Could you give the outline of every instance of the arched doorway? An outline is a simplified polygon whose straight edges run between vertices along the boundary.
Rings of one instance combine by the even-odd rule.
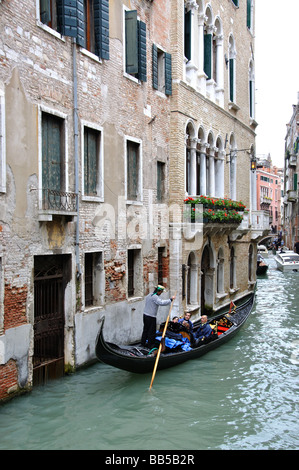
[[[211,267],[211,251],[210,246],[206,245],[203,252],[201,262],[201,314],[206,313],[204,314],[209,314],[210,310],[213,309],[213,302],[214,292],[213,288],[214,282],[214,268]]]

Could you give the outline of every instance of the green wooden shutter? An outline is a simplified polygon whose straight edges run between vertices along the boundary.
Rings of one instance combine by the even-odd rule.
[[[167,53],[166,52],[164,56],[165,60],[165,94],[168,95],[172,95],[172,70],[171,66],[172,66],[171,58],[171,54]]]
[[[297,173],[294,173],[293,182],[293,188],[296,192],[297,190],[298,181],[298,177]]]
[[[137,17],[137,10],[131,11],[125,11],[125,39],[126,43],[125,45],[126,51],[126,72],[129,74],[134,74],[138,73],[138,38]]]
[[[43,189],[49,189],[59,191],[61,190],[61,129],[62,123],[61,119],[43,112],[42,123],[42,185]]]
[[[139,166],[138,157],[139,149],[139,145],[133,142],[128,142],[127,147],[127,198],[130,200],[137,200],[138,194],[138,184]]]
[[[212,35],[210,34],[205,34],[204,37],[204,71],[207,76],[208,79],[211,79],[212,73]]]
[[[63,35],[73,37],[77,36],[77,0],[57,0],[57,5],[58,27],[58,31]]]
[[[138,76],[139,80],[146,82],[147,80],[147,65],[146,36],[146,25],[143,21],[139,21],[137,22],[138,26]]]
[[[158,88],[158,50],[156,45],[154,43],[152,46],[152,76],[153,88],[157,90]]]
[[[77,31],[76,40],[77,44],[81,46],[82,47],[86,47],[85,38],[85,21],[84,4],[84,0],[77,0]]]
[[[85,128],[84,131],[84,194],[93,196],[97,194],[97,152],[98,132],[95,130],[89,128]]]
[[[185,24],[184,43],[184,53],[185,57],[189,60],[191,59],[191,10],[187,11],[185,11]]]
[[[250,30],[251,28],[251,0],[247,0],[247,26]]]
[[[234,102],[234,59],[230,59],[229,62],[229,84],[230,88],[229,91],[230,101],[233,102]]]
[[[94,0],[94,15],[95,31],[96,53],[98,56],[104,59],[109,59],[109,0]]]

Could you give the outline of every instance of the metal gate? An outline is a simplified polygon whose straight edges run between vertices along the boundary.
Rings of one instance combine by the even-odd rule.
[[[64,374],[64,299],[63,272],[61,263],[46,267],[41,270],[35,269],[34,286],[34,345],[33,368],[33,384],[36,385],[45,383],[50,379],[60,377]]]

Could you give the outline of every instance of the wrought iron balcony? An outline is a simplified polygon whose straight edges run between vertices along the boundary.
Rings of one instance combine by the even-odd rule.
[[[60,215],[73,216],[77,214],[76,207],[76,194],[72,192],[68,192],[55,190],[46,188],[48,189],[42,189],[42,194],[41,209],[39,219],[42,220],[52,220],[52,215]]]

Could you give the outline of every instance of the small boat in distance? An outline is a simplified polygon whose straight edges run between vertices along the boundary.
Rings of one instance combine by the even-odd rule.
[[[268,269],[268,265],[266,264],[264,259],[262,255],[260,254],[258,254],[257,257],[257,267],[256,274],[259,275],[266,274],[266,273]]]
[[[268,250],[266,246],[264,245],[257,245],[257,253],[264,255],[268,255]]]
[[[191,359],[196,359],[208,352],[218,347],[234,337],[250,315],[254,303],[255,291],[248,296],[246,301],[242,305],[238,306],[230,312],[222,312],[209,320],[210,325],[216,330],[215,339],[206,343],[204,342],[198,346],[190,348],[190,350],[174,350],[166,348],[161,353],[157,369],[161,370],[175,366]],[[147,373],[152,372],[156,361],[156,356],[138,343],[130,345],[118,345],[105,341],[103,334],[104,326],[104,319],[103,317],[96,343],[96,356],[98,360],[104,363],[120,369],[135,373]],[[194,332],[200,325],[200,321],[194,323]]]
[[[296,253],[292,251],[289,250],[285,252],[277,252],[275,257],[274,258],[276,262],[277,268],[278,269],[284,272],[287,271],[299,271],[299,255]]]

